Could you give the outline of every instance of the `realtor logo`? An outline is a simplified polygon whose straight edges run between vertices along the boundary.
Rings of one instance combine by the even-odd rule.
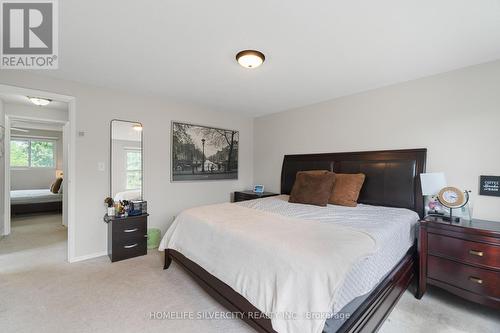
[[[28,2],[16,0],[0,0],[1,10],[0,16],[2,20],[1,29],[1,68],[10,69],[57,69],[58,65],[58,31],[57,0],[32,0]]]

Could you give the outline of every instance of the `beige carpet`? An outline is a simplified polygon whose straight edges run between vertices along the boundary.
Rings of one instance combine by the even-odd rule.
[[[60,226],[60,215],[46,215],[38,217],[25,218],[13,221],[12,235],[0,241],[0,332],[208,332],[232,332],[237,333],[254,332],[251,328],[241,321],[232,319],[218,320],[185,320],[149,319],[152,312],[205,312],[226,311],[208,296],[174,263],[169,270],[162,270],[163,255],[157,251],[150,251],[149,255],[111,264],[106,256],[73,264],[66,263],[66,239],[64,227]],[[381,329],[382,333],[443,332],[467,332],[496,333],[500,331],[500,316],[490,309],[464,301],[434,288],[419,302],[409,292],[405,294]]]

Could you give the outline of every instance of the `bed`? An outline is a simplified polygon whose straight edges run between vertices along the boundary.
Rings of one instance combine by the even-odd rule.
[[[46,212],[62,212],[62,201],[63,193],[58,193],[54,194],[48,189],[33,189],[31,190],[14,190],[10,191],[11,199],[11,215]]]
[[[277,238],[275,244],[264,244],[242,223],[233,228],[228,223],[222,230],[228,234],[216,241],[209,252],[216,251],[233,238],[239,241],[230,251],[226,249],[208,261],[196,256],[190,247],[183,247],[171,242],[162,245],[165,249],[165,269],[174,260],[182,267],[210,294],[231,311],[241,314],[241,318],[259,332],[296,332],[300,331],[321,332],[372,332],[377,330],[414,277],[416,269],[415,225],[423,213],[423,204],[418,175],[425,171],[426,149],[409,150],[321,154],[285,155],[283,163],[281,181],[281,196],[216,207],[217,213],[226,210],[240,222],[245,220],[245,208],[255,223],[262,222],[262,229],[272,228],[265,225],[289,226],[305,237],[307,246],[297,246],[288,262],[278,257],[281,250],[266,257],[266,247],[281,249]],[[293,264],[298,261],[301,266],[312,260],[318,265],[310,267],[306,274],[295,274],[298,280],[309,274],[316,279],[328,273],[335,275],[335,271],[343,272],[337,281],[330,276],[325,280],[335,282],[335,288],[323,288],[331,294],[325,296],[310,286],[316,284],[307,282],[294,285],[288,290],[280,284],[275,299],[291,298],[290,307],[293,311],[310,307],[323,315],[328,304],[328,318],[314,318],[304,324],[299,320],[285,322],[295,326],[285,326],[267,310],[284,308],[278,302],[271,304],[264,298],[270,291],[261,286],[263,297],[240,281],[263,265],[274,262],[278,271],[283,265],[292,272],[298,268]],[[352,173],[363,172],[367,177],[359,198],[360,205],[353,209],[330,205],[326,209],[287,202],[297,171],[325,169],[340,173]],[[217,270],[221,260],[227,262],[228,254],[237,253],[242,248],[248,252],[248,259],[224,264],[246,272],[235,281]],[[314,239],[331,238],[331,242],[323,241],[320,249],[329,251],[342,258],[332,262],[334,255],[312,257],[310,253],[315,244],[307,243],[307,235],[318,229]],[[342,241],[356,236],[360,243],[346,252]],[[201,229],[211,221],[202,214],[195,225]],[[208,229],[199,231],[212,240],[216,240],[214,234]],[[347,254],[358,251],[358,256],[350,262]],[[168,232],[180,234],[178,224]],[[308,294],[313,294],[320,306],[312,302]],[[257,246],[252,250],[245,245],[253,242]],[[198,233],[192,232],[190,237],[196,239]],[[254,252],[263,259],[253,259]],[[334,263],[335,270],[324,263]],[[289,231],[283,233],[283,237],[288,237]],[[196,217],[197,209],[190,214]],[[251,271],[245,271],[247,266],[252,267]],[[203,236],[196,243],[203,243]],[[322,298],[331,301],[321,303]],[[179,225],[190,226],[187,222]],[[170,241],[176,238],[169,235]],[[286,292],[279,294],[281,288]],[[298,237],[295,242],[303,241]],[[263,237],[270,237],[268,232]]]

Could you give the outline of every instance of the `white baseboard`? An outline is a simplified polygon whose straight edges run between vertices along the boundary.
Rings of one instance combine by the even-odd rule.
[[[70,263],[73,263],[91,259],[103,256],[105,256],[108,254],[107,251],[102,251],[104,252],[100,252],[92,254],[82,256],[71,258],[69,260]]]

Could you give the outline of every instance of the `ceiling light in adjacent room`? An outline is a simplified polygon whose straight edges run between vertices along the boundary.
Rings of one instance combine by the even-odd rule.
[[[34,104],[38,106],[45,106],[49,104],[52,100],[50,99],[36,97],[32,97],[28,96],[26,97]]]
[[[239,64],[244,67],[253,69],[258,67],[264,62],[265,58],[264,54],[258,51],[254,50],[243,50],[245,51],[241,51],[236,55],[236,59]]]
[[[135,124],[132,126],[135,131],[142,131],[143,128],[141,124]]]

